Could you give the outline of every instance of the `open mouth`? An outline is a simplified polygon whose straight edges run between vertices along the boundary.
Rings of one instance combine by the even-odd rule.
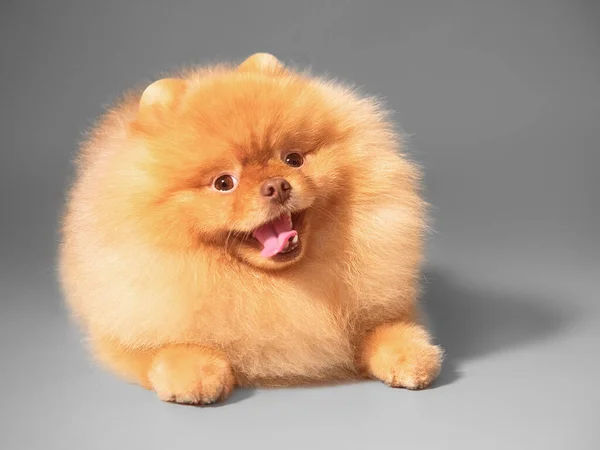
[[[300,251],[301,244],[298,229],[304,213],[290,213],[288,212],[273,221],[264,224],[254,230],[253,235],[256,240],[262,245],[261,256],[268,258],[273,258],[281,255],[292,256]]]

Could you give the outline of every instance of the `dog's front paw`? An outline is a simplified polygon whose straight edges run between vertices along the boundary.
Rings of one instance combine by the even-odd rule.
[[[202,347],[174,347],[161,350],[154,358],[148,375],[152,388],[161,400],[172,402],[190,404],[209,404],[226,399],[233,389],[235,384],[235,380],[231,366],[227,359],[219,353]]]
[[[437,377],[440,371],[442,356],[442,350],[437,346],[425,342],[421,343],[412,343],[408,346],[405,345],[398,348],[382,348],[375,357],[372,363],[372,374],[387,384],[393,387],[403,387],[409,389],[422,389],[430,385]]]
[[[403,387],[409,389],[422,389],[428,386],[436,379],[440,372],[443,355],[443,350],[438,346],[431,344],[428,333],[421,326],[399,323],[385,326],[375,330],[366,340],[362,356],[363,366],[370,375],[393,387]]]

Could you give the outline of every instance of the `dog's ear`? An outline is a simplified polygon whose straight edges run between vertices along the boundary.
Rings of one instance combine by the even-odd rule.
[[[251,72],[275,75],[284,75],[288,73],[283,64],[274,56],[268,53],[255,53],[240,64],[237,69],[242,72]]]
[[[139,104],[141,110],[146,110],[156,108],[165,109],[176,105],[184,92],[185,92],[187,85],[186,81],[182,79],[170,78],[166,78],[155,81],[145,89],[141,96]]]

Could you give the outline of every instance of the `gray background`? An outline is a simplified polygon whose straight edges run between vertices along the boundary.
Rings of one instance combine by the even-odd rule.
[[[600,168],[600,2],[571,0],[537,1],[427,0],[399,1],[163,1],[3,1],[0,6],[1,97],[0,212],[0,449],[232,448],[236,445],[273,449],[362,448],[600,449],[600,390],[597,385],[599,365],[600,185],[596,173]],[[433,205],[436,232],[430,239],[424,301],[437,337],[449,354],[442,376],[433,388],[422,392],[389,389],[376,382],[325,388],[238,391],[225,406],[206,408],[183,407],[159,402],[151,393],[126,384],[92,365],[82,348],[79,335],[67,318],[55,280],[56,225],[72,169],[70,162],[82,132],[121,91],[179,65],[245,57],[256,51],[270,51],[283,60],[354,81],[369,92],[386,97],[403,129],[411,134],[410,148],[426,169],[427,198]]]

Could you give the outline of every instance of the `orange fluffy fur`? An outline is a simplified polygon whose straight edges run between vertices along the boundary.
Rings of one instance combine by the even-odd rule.
[[[333,82],[289,69],[269,54],[255,54],[238,66],[219,66],[190,70],[156,82],[143,91],[129,94],[103,117],[81,150],[76,180],[69,194],[60,255],[60,274],[67,301],[88,336],[92,353],[112,371],[157,393],[162,400],[203,404],[225,399],[235,386],[282,386],[300,383],[372,377],[398,387],[423,388],[434,380],[440,369],[442,353],[417,319],[417,304],[426,212],[419,193],[420,171],[404,156],[400,138],[377,103]],[[287,262],[263,257],[246,238],[251,231],[283,210],[305,211],[299,234],[303,250]],[[268,204],[259,194],[260,186],[268,177],[284,177],[292,185],[292,196],[286,206]],[[211,190],[212,179],[225,171],[239,178],[238,188],[226,193]],[[298,169],[282,163],[281,153],[292,150],[302,153],[306,162]]]

